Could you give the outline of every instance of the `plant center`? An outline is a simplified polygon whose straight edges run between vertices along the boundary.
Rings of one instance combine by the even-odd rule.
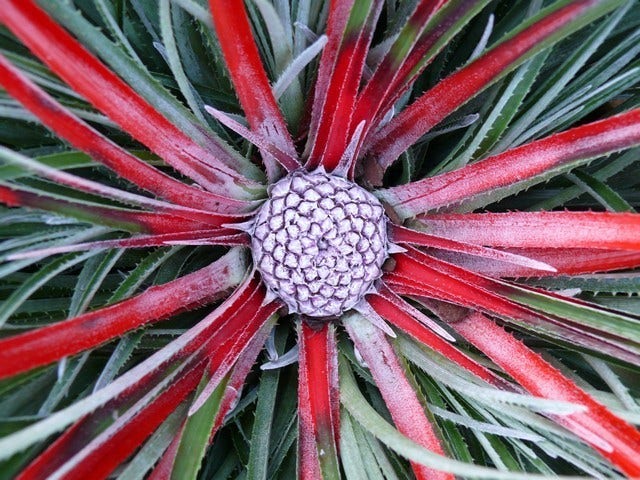
[[[299,169],[271,186],[269,198],[257,213],[251,233],[254,262],[269,290],[287,304],[290,312],[317,318],[335,317],[355,306],[373,288],[373,284],[382,274],[381,267],[388,255],[386,219],[382,205],[372,194],[346,179],[319,171],[309,173]]]

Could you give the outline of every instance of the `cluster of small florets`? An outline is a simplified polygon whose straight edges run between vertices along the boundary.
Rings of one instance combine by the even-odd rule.
[[[319,171],[314,172],[296,171],[271,186],[269,198],[257,213],[252,230],[252,250],[255,263],[269,289],[287,304],[291,313],[299,313],[312,317],[335,317],[355,306],[371,289],[373,284],[382,274],[381,267],[388,254],[386,219],[382,205],[372,194],[346,179]]]

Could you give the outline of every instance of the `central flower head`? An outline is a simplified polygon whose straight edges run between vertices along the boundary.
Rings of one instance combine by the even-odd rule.
[[[386,219],[382,205],[372,194],[346,179],[320,171],[310,172],[297,170],[270,187],[270,196],[257,213],[251,233],[253,257],[267,287],[289,307],[289,311],[317,318],[337,316],[355,306],[372,288],[373,282],[382,275],[381,267],[388,255]]]

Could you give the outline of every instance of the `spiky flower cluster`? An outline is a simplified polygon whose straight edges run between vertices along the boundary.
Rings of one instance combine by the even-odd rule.
[[[255,263],[269,289],[287,304],[290,311],[317,318],[337,316],[355,306],[372,287],[373,282],[382,275],[381,267],[388,254],[385,214],[382,205],[372,194],[346,179],[319,171],[309,173],[299,169],[273,185],[270,191],[270,197],[257,214],[252,231],[252,249]]]

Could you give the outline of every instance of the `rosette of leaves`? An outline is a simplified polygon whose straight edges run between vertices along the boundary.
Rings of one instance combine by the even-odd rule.
[[[0,218],[0,478],[368,478],[530,478],[563,474],[603,478],[640,476],[638,383],[640,362],[640,217],[636,214],[640,133],[640,2],[617,0],[532,1],[430,0],[210,0],[3,0],[0,4]],[[254,263],[255,215],[269,199],[270,187],[286,176],[319,174],[371,192],[385,209],[387,259],[378,277],[337,315],[298,313],[261,279],[266,271]],[[297,258],[282,257],[283,264],[295,270]]]

